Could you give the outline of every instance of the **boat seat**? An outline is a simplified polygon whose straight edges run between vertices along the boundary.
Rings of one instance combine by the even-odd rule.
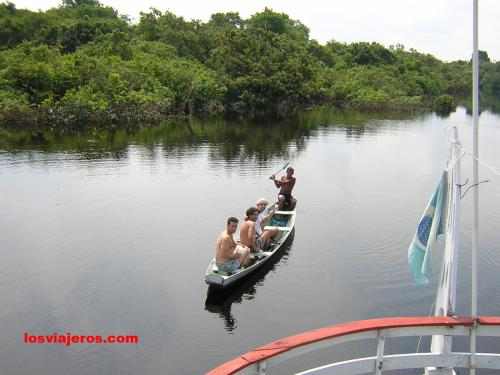
[[[291,229],[290,227],[286,227],[272,226],[266,226],[265,225],[264,230],[273,230],[286,231],[290,231]]]

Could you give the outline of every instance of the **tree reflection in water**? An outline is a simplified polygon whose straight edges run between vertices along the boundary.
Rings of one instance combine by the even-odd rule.
[[[130,147],[139,147],[143,157],[155,158],[159,156],[182,159],[185,155],[189,155],[201,148],[208,149],[209,161],[213,164],[227,163],[233,165],[243,165],[251,161],[257,165],[267,165],[270,160],[275,159],[287,160],[302,152],[306,146],[307,140],[314,132],[331,127],[335,127],[349,138],[361,138],[367,133],[373,134],[378,131],[377,120],[395,120],[414,119],[416,115],[405,113],[363,113],[352,111],[341,111],[330,108],[319,108],[300,113],[284,121],[276,122],[269,121],[253,122],[238,121],[232,122],[220,119],[202,119],[179,120],[152,127],[128,129],[93,129],[86,132],[71,133],[36,129],[19,131],[0,129],[0,149],[13,153],[21,152],[68,153],[76,153],[80,159],[86,160],[107,159],[120,160],[129,157]]]

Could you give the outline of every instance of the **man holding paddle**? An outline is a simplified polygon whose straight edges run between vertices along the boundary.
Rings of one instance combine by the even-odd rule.
[[[296,178],[293,176],[294,170],[290,165],[286,170],[286,176],[282,176],[280,180],[276,180],[276,176],[272,175],[271,177],[276,187],[280,189],[279,194],[280,195],[284,196],[285,200],[285,207],[291,211],[295,206],[296,200],[292,196],[292,191],[296,182]]]

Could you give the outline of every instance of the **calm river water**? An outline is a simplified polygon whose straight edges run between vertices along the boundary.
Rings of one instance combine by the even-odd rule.
[[[0,301],[0,373],[9,375],[106,374],[199,374],[239,354],[283,336],[346,321],[383,316],[428,315],[434,298],[435,282],[425,289],[414,286],[407,265],[407,250],[422,212],[437,182],[448,155],[447,127],[457,125],[464,145],[471,152],[471,117],[461,108],[446,119],[430,114],[410,117],[335,113],[325,110],[305,114],[285,124],[236,125],[220,122],[158,127],[133,134],[104,132],[77,136],[12,135],[0,140]],[[276,191],[268,177],[287,160],[296,168],[298,208],[295,236],[274,264],[225,295],[209,295],[202,276],[213,254],[215,237],[224,227],[226,216],[243,216],[245,209],[261,197],[275,198]],[[500,177],[483,167],[480,176],[492,181],[481,186],[480,287],[480,314],[500,315],[499,275],[500,259]],[[25,331],[36,336],[70,332],[77,335],[139,335],[139,345],[29,345],[22,342]],[[463,199],[458,301],[460,314],[469,314],[470,283],[471,193]],[[500,169],[500,116],[485,111],[481,116],[480,144],[482,160]],[[333,355],[327,351],[294,363],[299,368],[331,360]],[[471,157],[463,158],[462,178],[471,177]],[[439,253],[433,259],[434,274],[439,271]],[[415,350],[415,342],[401,344],[408,350]],[[348,349],[356,352],[366,350],[359,346]]]

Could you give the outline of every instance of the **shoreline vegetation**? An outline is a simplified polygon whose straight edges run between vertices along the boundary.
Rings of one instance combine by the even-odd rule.
[[[117,128],[143,124],[157,124],[167,119],[189,117],[220,117],[248,119],[269,118],[284,118],[298,110],[320,105],[368,111],[434,111],[445,114],[453,111],[456,105],[469,95],[471,84],[471,61],[443,62],[432,56],[398,45],[386,48],[380,44],[363,42],[347,44],[333,40],[323,45],[310,38],[308,28],[300,22],[267,8],[244,20],[237,13],[216,13],[206,22],[186,20],[171,13],[153,9],[141,15],[137,23],[95,0],[64,0],[59,7],[37,12],[17,8],[10,2],[0,4],[0,126],[12,128],[65,129],[80,130],[103,127]],[[481,93],[492,98],[500,98],[500,62],[491,62],[483,50],[480,55],[481,65]]]
[[[159,147],[164,151],[180,155],[201,145],[210,145],[211,154],[226,160],[247,160],[251,158],[267,163],[271,158],[290,159],[290,144],[294,143],[293,152],[301,152],[305,146],[305,140],[318,130],[333,127],[342,132],[349,138],[360,138],[367,134],[374,134],[378,128],[373,126],[373,122],[392,120],[397,121],[413,120],[433,115],[429,113],[389,112],[362,112],[355,110],[339,110],[330,106],[324,106],[300,112],[281,120],[266,119],[230,121],[221,117],[201,118],[193,117],[164,121],[153,126],[111,127],[88,128],[79,130],[63,128],[59,129],[47,128],[0,128],[0,149],[13,153],[22,152],[40,152],[59,153],[76,152],[86,157],[119,157],[126,156],[129,145],[140,145],[152,151]]]

